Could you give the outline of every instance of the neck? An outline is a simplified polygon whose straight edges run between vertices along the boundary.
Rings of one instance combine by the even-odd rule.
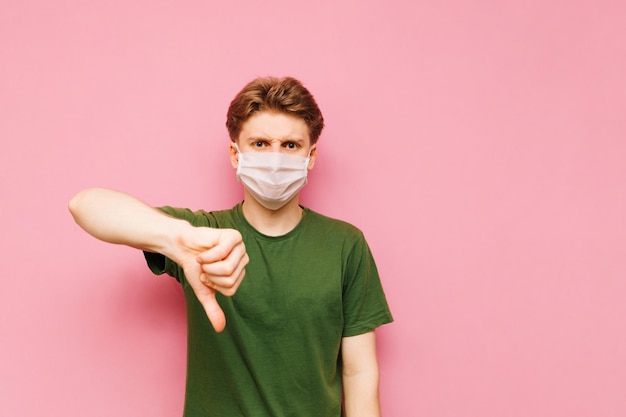
[[[260,204],[245,190],[244,202],[242,208],[244,217],[259,232],[269,236],[279,236],[287,233],[297,226],[302,217],[302,209],[299,205],[299,193],[291,200],[278,210],[271,210],[266,208]]]

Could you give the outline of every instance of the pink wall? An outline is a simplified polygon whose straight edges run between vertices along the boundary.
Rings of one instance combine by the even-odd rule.
[[[319,158],[303,201],[315,210],[352,222],[364,230],[376,256],[396,322],[379,330],[383,409],[386,417],[626,416],[626,42],[625,7],[622,1],[333,1],[298,2],[271,0],[262,2],[156,1],[24,1],[3,2],[0,18],[0,192],[2,278],[0,282],[0,416],[178,416],[182,407],[185,357],[185,327],[181,291],[172,279],[151,277],[137,251],[99,243],[73,225],[65,204],[75,192],[90,185],[123,189],[151,203],[218,209],[231,206],[242,197],[228,162],[224,115],[229,101],[242,84],[258,75],[297,75],[312,89],[324,111],[328,126],[319,144]]]

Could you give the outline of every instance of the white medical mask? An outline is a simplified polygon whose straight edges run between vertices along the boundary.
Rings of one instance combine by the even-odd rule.
[[[237,144],[233,144],[238,153],[237,179],[242,183],[259,203],[270,210],[276,210],[280,208],[293,198],[298,191],[306,184],[310,154],[306,157],[290,155],[286,153],[276,152],[253,152],[240,153]]]

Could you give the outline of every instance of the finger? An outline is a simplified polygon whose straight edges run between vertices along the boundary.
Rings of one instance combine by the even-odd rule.
[[[236,246],[228,255],[226,258],[221,259],[210,262],[202,262],[204,258],[198,257],[197,261],[201,264],[202,270],[210,276],[215,277],[230,277],[247,264],[249,259],[245,250],[245,247],[242,242],[241,244]]]
[[[221,285],[213,280],[206,285],[218,292],[226,296],[231,297],[236,293],[246,273],[245,269],[243,269],[239,272],[234,281],[229,281],[222,285]]]
[[[209,275],[211,280],[213,284],[222,288],[229,288],[238,287],[239,283],[243,278],[245,274],[245,268],[249,261],[248,253],[243,253],[243,256],[239,260],[236,266],[235,265],[235,270],[226,275],[220,275],[216,273],[212,275]],[[206,270],[211,270],[211,268],[217,266],[214,264],[210,264],[208,265],[202,265],[203,272],[206,268]],[[217,267],[217,271],[221,270],[220,269],[219,264]],[[205,272],[202,273],[206,274]]]
[[[208,318],[216,332],[221,332],[224,330],[226,323],[226,319],[222,309],[219,305],[215,296],[215,292],[214,290],[202,295],[198,298],[204,309]]]
[[[225,233],[220,237],[220,241],[216,245],[209,248],[198,255],[197,260],[200,263],[211,263],[223,260],[229,257],[233,251],[238,252],[242,251],[245,252],[245,246],[239,233]]]

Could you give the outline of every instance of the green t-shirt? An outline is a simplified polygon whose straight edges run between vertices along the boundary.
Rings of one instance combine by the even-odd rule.
[[[246,275],[234,297],[227,297],[217,294],[219,303],[225,313],[227,324],[223,333],[216,333],[186,280],[182,268],[162,255],[145,253],[151,271],[157,274],[167,273],[181,282],[185,294],[188,324],[188,350],[185,417],[288,417],[340,417],[342,400],[340,346],[342,337],[363,334],[393,320],[384,295],[376,267],[369,248],[361,232],[350,224],[323,216],[305,208],[302,219],[294,229],[285,235],[273,237],[261,234],[245,220],[240,204],[230,210],[210,212],[165,207],[160,209],[169,215],[189,221],[192,225],[238,229],[242,235],[250,261],[246,268]]]

